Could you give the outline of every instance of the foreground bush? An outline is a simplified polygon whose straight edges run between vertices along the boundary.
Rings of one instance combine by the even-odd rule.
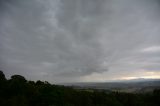
[[[109,92],[102,91],[92,90],[92,92],[88,90],[80,90],[69,87],[62,86],[49,84],[48,82],[36,81],[38,82],[31,81],[27,81],[23,76],[19,75],[13,75],[8,81],[5,77],[5,76],[1,70],[0,72],[0,106],[160,106],[160,90],[156,90],[155,89],[153,93],[139,94],[124,93],[114,92]]]

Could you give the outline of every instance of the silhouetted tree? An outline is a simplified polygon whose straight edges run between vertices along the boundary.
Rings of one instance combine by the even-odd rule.
[[[3,71],[0,70],[0,81],[5,81],[6,79],[4,74]]]
[[[16,82],[25,83],[27,81],[23,76],[19,75],[13,75],[12,77],[11,75],[11,80]]]
[[[15,75],[11,76],[11,79],[7,80],[4,75],[2,71],[0,71],[0,106],[160,106],[160,90],[154,90],[154,92],[148,93],[138,94],[128,93],[112,92],[108,92],[96,90],[92,90],[92,91],[85,89],[75,89],[71,87],[67,87],[63,86],[49,84],[48,82],[38,81],[37,82],[31,81],[27,81],[23,76],[19,75]]]

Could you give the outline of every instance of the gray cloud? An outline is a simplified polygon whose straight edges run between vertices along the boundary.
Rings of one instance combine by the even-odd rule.
[[[68,82],[81,81],[81,78],[97,73],[102,74],[107,71],[121,73],[124,71],[135,71],[139,69],[154,70],[160,70],[159,63],[160,65],[159,50],[154,50],[160,48],[160,38],[159,33],[160,33],[159,10],[159,2],[155,0],[124,0],[120,1],[112,0],[77,0],[79,1],[71,0],[45,0],[47,1],[39,0],[2,0],[0,4],[0,14],[1,12],[0,21],[0,61],[1,65],[0,68],[9,76],[13,74],[20,74],[25,76],[30,79],[35,80],[39,79],[46,80],[53,82]],[[146,51],[153,48],[152,52]]]

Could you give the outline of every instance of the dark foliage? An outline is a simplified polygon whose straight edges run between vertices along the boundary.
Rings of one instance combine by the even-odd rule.
[[[31,81],[27,81],[23,76],[17,75],[12,76],[8,81],[2,71],[0,71],[0,106],[160,106],[160,90],[156,90],[155,89],[153,93],[133,94],[129,93],[109,92],[93,90],[89,90],[85,89],[85,90],[76,89],[69,87],[62,86],[49,84],[48,82],[36,81],[38,82]]]

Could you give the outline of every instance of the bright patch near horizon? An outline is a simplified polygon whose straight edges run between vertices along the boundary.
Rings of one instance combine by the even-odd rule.
[[[160,46],[151,46],[153,47],[149,47],[142,50],[142,52],[160,52]]]

